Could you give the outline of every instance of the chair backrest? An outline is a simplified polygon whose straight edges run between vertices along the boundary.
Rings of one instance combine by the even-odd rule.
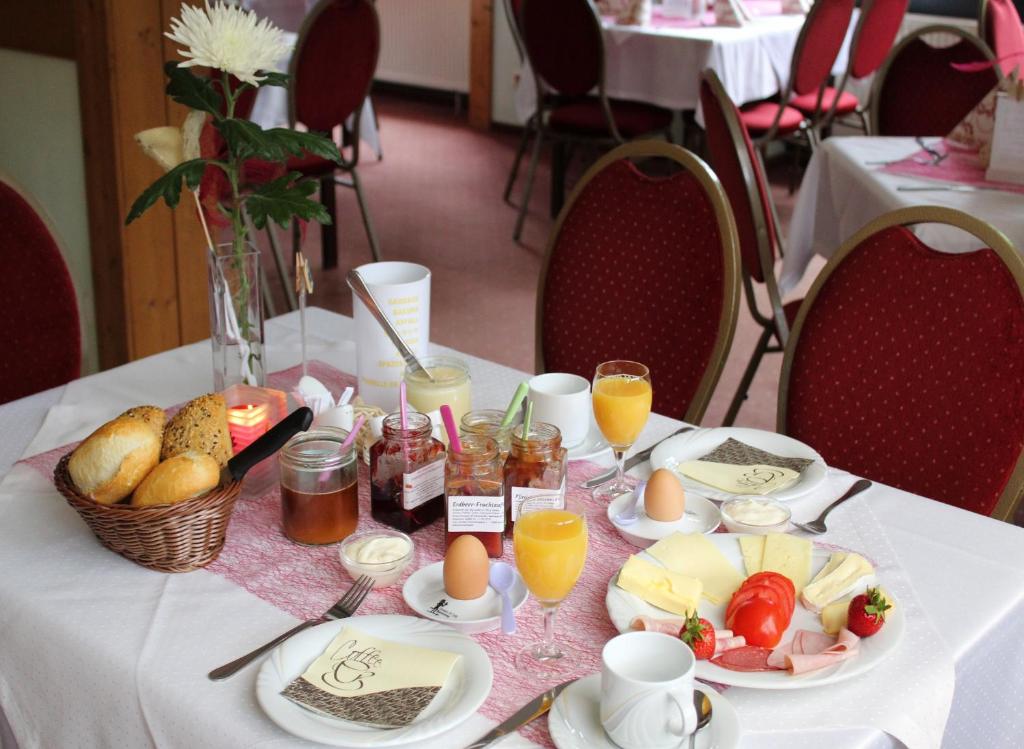
[[[380,46],[380,26],[375,4],[370,0],[321,0],[307,16],[300,30],[290,66],[292,81],[289,90],[291,124],[301,122],[311,130],[326,133],[343,124],[354,113],[360,112],[362,104],[368,95],[376,69]]]
[[[605,54],[600,16],[589,0],[520,0],[520,28],[525,49],[535,76],[551,91],[568,96],[583,96],[603,83]]]
[[[81,334],[75,290],[58,242],[43,215],[29,198],[4,177],[0,176],[0,295],[5,309],[0,316],[0,333],[6,352],[0,359],[0,404],[69,382],[79,376],[81,363]]]
[[[652,371],[654,411],[699,424],[718,378],[734,334],[739,294],[739,254],[734,220],[720,183],[705,163],[684,148],[659,141],[637,141],[615,148],[593,165],[579,182],[557,220],[546,251],[537,293],[537,370],[571,372],[590,379],[599,363],[613,359],[629,359],[645,363]],[[634,158],[676,170],[669,176],[647,176],[633,162]]]
[[[852,41],[849,65],[849,76],[856,80],[864,79],[879,69],[892,48],[900,29],[909,4],[909,0],[865,0],[861,6],[860,15]]]
[[[993,54],[986,44],[975,36],[955,26],[933,25],[916,30],[898,42],[876,75],[871,96],[871,134],[898,136],[945,136],[970,112],[999,81],[1000,75],[998,66],[976,72],[967,72],[955,69],[954,64],[994,61]],[[952,38],[956,42],[947,46],[932,46],[924,37],[939,35],[945,41]]]
[[[801,306],[787,344],[780,383],[778,429],[813,446],[829,464],[896,487],[983,514],[1009,519],[1024,488],[1024,262],[1005,236],[982,221],[950,208],[914,207],[887,213],[859,231],[829,260]],[[939,252],[921,241],[908,227],[922,223],[941,223],[967,230],[987,249],[961,254]]]
[[[990,47],[999,61],[1003,71],[1008,74],[1015,69],[1024,69],[1024,25],[1012,0],[981,0],[979,11],[979,35]]]
[[[789,85],[791,93],[799,96],[818,91],[827,81],[840,51],[848,29],[854,6],[854,0],[816,0],[807,15],[799,35],[792,59]]]

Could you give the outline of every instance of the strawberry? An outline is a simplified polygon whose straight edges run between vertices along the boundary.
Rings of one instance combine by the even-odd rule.
[[[690,647],[698,660],[705,660],[714,657],[716,643],[714,626],[706,619],[701,618],[694,612],[686,620],[679,634],[680,639]]]
[[[852,599],[849,606],[847,628],[853,633],[861,637],[869,637],[877,633],[885,622],[886,610],[893,608],[882,595],[878,588],[867,588],[866,593],[858,595]]]

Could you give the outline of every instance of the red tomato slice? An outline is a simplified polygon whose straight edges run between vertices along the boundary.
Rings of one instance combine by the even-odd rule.
[[[743,587],[735,593],[726,611],[726,628],[732,629],[731,621],[738,609],[752,600],[762,600],[777,608],[781,615],[782,620],[788,619],[788,601],[784,593],[777,588],[756,584]]]
[[[795,590],[792,584],[787,578],[770,573],[766,575],[759,573],[760,577],[752,576],[745,581],[743,587],[766,587],[771,588],[779,592],[783,597],[787,617],[791,617],[795,607]]]
[[[745,637],[746,644],[768,648],[773,648],[779,643],[786,628],[784,624],[784,618],[779,608],[773,605],[767,600],[755,598],[742,605],[735,611],[732,623],[729,627],[735,635]]]
[[[745,580],[744,584],[763,581],[773,580],[779,582],[788,590],[791,597],[795,599],[795,587],[792,581],[786,576],[776,572],[770,571],[762,571],[752,575]]]

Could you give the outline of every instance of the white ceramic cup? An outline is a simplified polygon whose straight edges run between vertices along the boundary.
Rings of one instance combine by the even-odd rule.
[[[697,717],[693,702],[693,687],[695,659],[689,647],[679,639],[663,633],[638,631],[620,635],[607,642],[602,653],[600,716],[602,725],[613,742],[623,749],[672,749],[683,745],[696,727]]]
[[[533,404],[533,419],[551,424],[557,427],[561,433],[563,447],[572,448],[583,442],[587,435],[590,427],[592,410],[589,381],[577,375],[565,373],[548,373],[533,377],[528,381],[529,389],[528,398]]]

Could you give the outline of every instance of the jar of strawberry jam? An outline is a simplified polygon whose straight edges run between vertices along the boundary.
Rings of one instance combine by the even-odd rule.
[[[528,435],[523,435],[523,425],[517,426],[512,433],[510,443],[510,452],[504,466],[504,480],[506,523],[505,534],[510,535],[521,505],[525,500],[542,500],[549,503],[552,508],[564,508],[565,502],[567,459],[567,450],[561,446],[561,433],[556,426],[542,422],[533,422]]]
[[[445,466],[445,449],[443,444],[431,436],[432,427],[430,419],[422,413],[408,411],[406,427],[402,427],[400,413],[393,413],[384,418],[382,429],[382,436],[370,449],[370,476],[371,514],[377,520],[405,532],[411,532],[431,523],[444,513]]]
[[[473,534],[481,541],[490,557],[500,557],[503,552],[503,535],[506,523],[502,466],[496,440],[480,435],[465,435],[461,440],[461,451],[450,450],[447,457],[445,486],[446,520],[446,548],[460,535]]]

